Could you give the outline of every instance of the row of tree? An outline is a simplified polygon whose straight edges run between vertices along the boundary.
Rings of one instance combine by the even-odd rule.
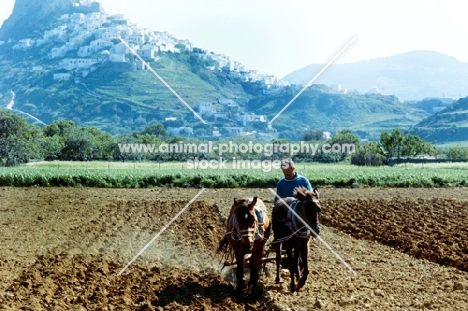
[[[400,129],[395,129],[390,133],[384,130],[381,134],[380,140],[376,142],[368,142],[361,147],[359,151],[352,155],[351,159],[351,163],[357,165],[364,165],[377,166],[387,164],[390,159],[412,158],[418,156],[433,156],[436,152],[435,145],[426,141],[422,140],[419,136],[408,134],[405,135]]]
[[[72,121],[64,120],[58,120],[42,128],[28,123],[23,117],[13,114],[7,110],[1,110],[0,115],[0,166],[12,166],[28,162],[32,159],[82,161],[104,160],[109,161],[136,161],[147,160],[170,161],[183,161],[197,157],[201,159],[218,158],[219,154],[216,148],[194,152],[181,152],[175,148],[162,153],[155,150],[122,148],[122,144],[129,144],[149,146],[176,145],[182,143],[200,144],[204,142],[182,137],[169,137],[163,125],[159,124],[153,124],[147,127],[143,131],[117,136],[113,136],[93,127],[77,127]],[[358,165],[383,165],[391,158],[412,157],[423,154],[430,155],[435,153],[434,145],[423,140],[417,136],[411,135],[404,135],[398,128],[390,133],[383,131],[379,142],[368,142],[361,146],[359,137],[353,134],[351,130],[343,130],[328,138],[324,137],[324,132],[320,130],[307,131],[304,135],[304,141],[316,146],[314,151],[300,151],[293,155],[296,161],[321,162],[337,162],[351,159],[351,163]],[[243,152],[239,150],[230,150],[222,155],[224,159],[279,159],[292,155],[289,148],[280,148],[269,154],[264,149],[260,152]],[[332,152],[324,152],[326,146],[330,150],[330,145],[354,145],[354,150],[340,150]],[[279,139],[268,142],[255,142],[285,147],[294,142]],[[467,157],[460,148],[452,151],[454,157]],[[237,144],[247,144],[252,138],[236,139]],[[220,141],[216,144],[224,143],[228,145],[229,141]]]

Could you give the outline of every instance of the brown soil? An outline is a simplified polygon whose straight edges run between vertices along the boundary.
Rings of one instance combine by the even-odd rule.
[[[214,256],[218,242],[224,233],[224,221],[234,197],[258,196],[271,206],[273,195],[268,189],[206,189],[127,269],[123,269],[201,189],[116,189],[64,188],[0,188],[0,310],[315,310],[468,310],[468,203],[466,188],[436,189],[403,189],[381,188],[351,189],[322,188],[323,226],[321,237],[349,266],[350,270],[319,240],[311,242],[309,260],[312,270],[305,287],[299,293],[289,294],[288,283],[274,284],[274,263],[268,263],[261,279],[263,299],[252,301],[234,295],[231,269],[220,270],[220,259]]]

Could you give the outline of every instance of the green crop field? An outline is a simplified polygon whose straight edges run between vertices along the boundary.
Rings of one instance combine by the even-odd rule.
[[[125,163],[117,162],[38,162],[12,168],[0,168],[0,186],[17,186],[22,187],[41,186],[96,187],[131,188],[164,187],[206,187],[211,188],[234,187],[275,187],[276,183],[282,176],[280,169],[272,169],[266,165],[247,168],[233,168],[232,163],[227,163],[226,168],[206,169],[194,169],[184,162],[159,163],[155,162],[129,162]],[[418,164],[404,164],[392,167],[385,166],[379,167],[361,167],[345,164],[322,164],[296,163],[297,171],[308,178],[314,186],[325,186],[350,187],[356,184],[362,187],[435,187],[468,186],[468,163]]]

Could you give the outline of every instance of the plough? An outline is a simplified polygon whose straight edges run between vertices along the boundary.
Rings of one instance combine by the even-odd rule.
[[[262,258],[262,262],[264,268],[267,262],[274,262],[276,259],[276,253],[273,247],[271,246],[267,248],[266,248],[264,252],[264,256]],[[237,265],[237,263],[235,259],[231,260],[227,260],[224,262],[224,266],[228,267],[232,266]],[[244,266],[248,265],[251,254],[247,254],[244,258]],[[283,259],[288,257],[287,256],[286,251],[282,250],[281,255],[282,260]],[[273,255],[270,254],[273,253]]]

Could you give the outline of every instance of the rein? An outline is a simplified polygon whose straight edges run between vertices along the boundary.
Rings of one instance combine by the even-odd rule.
[[[276,243],[280,243],[286,241],[290,239],[295,235],[299,237],[301,237],[306,238],[307,236],[303,237],[305,236],[297,235],[298,231],[299,233],[304,227],[305,229],[305,225],[294,232],[290,235],[279,239],[275,239],[275,240],[271,242],[272,244]]]

